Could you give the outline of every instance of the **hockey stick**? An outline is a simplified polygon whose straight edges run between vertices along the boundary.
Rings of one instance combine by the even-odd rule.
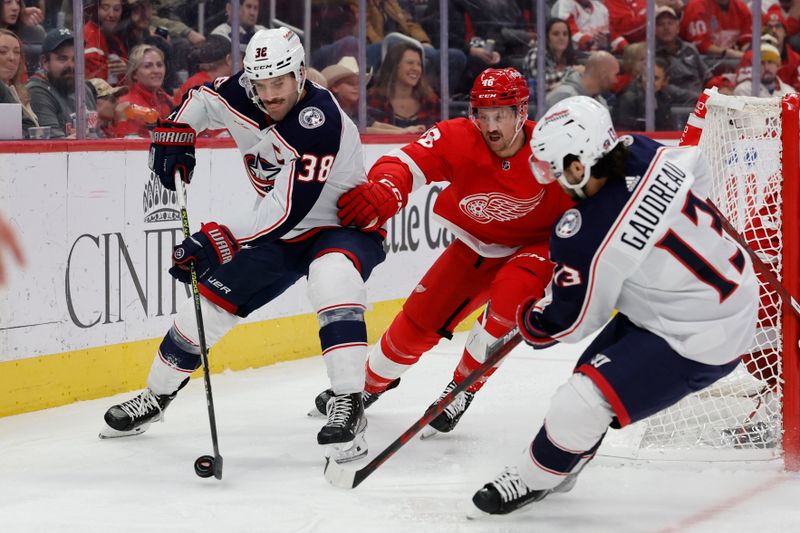
[[[714,210],[720,218],[723,228],[727,234],[733,238],[747,253],[750,257],[756,271],[767,281],[770,286],[794,312],[797,319],[800,320],[800,305],[777,278],[770,268],[758,255],[713,202],[709,199],[707,202]]]
[[[346,469],[338,463],[327,457],[324,473],[325,477],[332,485],[342,488],[352,489],[356,487],[376,470],[436,417],[443,412],[445,408],[455,400],[456,396],[480,379],[489,369],[493,367],[521,342],[522,338],[517,328],[514,328],[503,337],[497,340],[489,349],[486,361],[467,376],[462,383],[457,386],[442,399],[428,407],[423,416],[365,466],[357,470]]]
[[[191,285],[200,347],[204,381],[210,427],[214,456],[201,456],[195,462],[194,468],[197,475],[204,478],[214,476],[220,481],[222,477],[223,459],[219,452],[214,406],[210,378],[210,374],[205,334],[197,276],[194,263],[189,262]],[[184,237],[188,238],[191,236],[186,205],[185,189],[181,177],[177,176],[175,180],[176,189]]]

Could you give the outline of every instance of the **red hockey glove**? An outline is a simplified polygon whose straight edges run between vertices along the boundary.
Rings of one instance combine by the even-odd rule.
[[[359,228],[369,231],[377,230],[403,207],[407,198],[392,180],[390,174],[386,176],[359,186],[343,194],[337,204],[339,208],[338,215],[343,226],[353,225]]]
[[[195,130],[187,124],[165,120],[161,120],[151,133],[151,143],[149,155],[149,167],[159,178],[164,187],[170,190],[175,190],[175,172],[179,173],[182,180],[186,183],[190,183],[195,166]]]
[[[191,282],[189,264],[194,263],[199,282],[220,265],[229,262],[241,247],[227,226],[221,225],[215,222],[211,222],[201,225],[201,231],[193,234],[179,245],[174,248],[172,257],[174,265],[169,269],[169,273],[178,280],[187,284]]]

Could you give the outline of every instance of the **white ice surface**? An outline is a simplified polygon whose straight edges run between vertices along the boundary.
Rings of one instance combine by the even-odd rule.
[[[316,393],[327,385],[321,357],[212,377],[224,470],[223,480],[197,478],[192,466],[196,456],[212,453],[202,380],[194,380],[170,407],[165,421],[138,437],[100,441],[97,436],[107,406],[130,397],[130,393],[39,412],[0,419],[0,532],[169,532],[173,531],[256,532],[548,532],[739,531],[753,533],[800,531],[800,475],[784,473],[777,462],[715,465],[711,464],[635,463],[600,457],[585,470],[572,493],[552,496],[513,516],[466,521],[472,494],[519,454],[539,427],[553,391],[570,373],[579,348],[567,347],[538,352],[519,346],[481,392],[454,434],[408,444],[353,491],[335,489],[324,480],[322,452],[314,439],[323,419],[305,417]],[[405,375],[401,387],[388,393],[369,410],[368,440],[373,457],[413,423],[450,379],[464,340],[463,334],[433,350]]]

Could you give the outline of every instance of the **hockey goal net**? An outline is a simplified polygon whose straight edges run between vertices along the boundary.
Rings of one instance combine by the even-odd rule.
[[[783,458],[787,469],[797,470],[800,410],[798,371],[798,327],[790,305],[784,305],[778,294],[759,275],[760,287],[759,321],[751,346],[742,356],[742,362],[733,373],[707,389],[686,398],[672,407],[618,432],[609,432],[602,454],[653,460],[750,460]],[[798,264],[800,257],[798,238],[800,171],[798,116],[799,95],[782,98],[758,98],[715,95],[709,99],[705,125],[700,144],[712,170],[713,179],[711,199],[793,296],[798,294]]]

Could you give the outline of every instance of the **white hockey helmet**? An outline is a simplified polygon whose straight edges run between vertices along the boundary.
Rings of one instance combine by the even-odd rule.
[[[585,96],[574,96],[562,100],[551,107],[537,124],[533,132],[530,142],[531,151],[530,164],[534,176],[539,183],[545,185],[557,180],[564,186],[574,191],[580,198],[584,198],[583,188],[589,180],[592,166],[619,143],[619,138],[615,130],[608,110],[595,99]],[[566,155],[575,155],[585,168],[584,176],[578,184],[570,184],[564,176],[563,160]]]
[[[248,43],[243,60],[244,76],[240,77],[241,83],[254,103],[263,109],[252,83],[253,80],[263,80],[283,75],[291,72],[297,81],[297,91],[299,95],[302,91],[305,79],[304,63],[305,59],[305,52],[299,36],[294,32],[285,27],[271,29],[264,29],[257,31]]]

